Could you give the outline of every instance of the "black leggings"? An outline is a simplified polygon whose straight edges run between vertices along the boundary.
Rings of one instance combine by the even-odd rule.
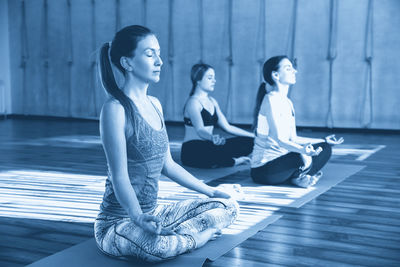
[[[235,137],[231,138],[227,138],[224,145],[214,145],[213,142],[206,140],[191,140],[182,144],[181,153],[181,160],[183,164],[191,167],[204,168],[227,167],[234,165],[234,158],[248,155],[252,152],[254,139],[249,137]]]
[[[266,184],[271,185],[284,183],[291,178],[298,176],[302,172],[301,170],[304,165],[304,163],[299,153],[291,152],[269,162],[262,166],[255,168],[251,168],[251,176],[255,183]],[[309,175],[313,175],[317,173],[327,163],[331,156],[332,152],[331,145],[325,142],[313,144],[314,149],[317,149],[318,147],[322,147],[322,152],[317,156],[312,156],[312,161],[311,168],[305,170]]]

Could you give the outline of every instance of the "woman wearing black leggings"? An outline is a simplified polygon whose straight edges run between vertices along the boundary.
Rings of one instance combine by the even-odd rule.
[[[185,105],[184,112],[185,136],[181,151],[181,159],[183,164],[188,166],[202,168],[226,167],[249,162],[250,158],[248,156],[252,151],[254,140],[254,134],[229,124],[226,118],[220,109],[217,101],[208,94],[214,90],[215,81],[216,83],[214,70],[210,65],[204,64],[196,64],[192,67],[191,74],[191,78],[193,85],[190,96]],[[217,125],[227,132],[237,137],[225,138],[217,134],[213,134],[214,127]]]
[[[343,137],[337,140],[334,135],[327,136],[325,139],[311,138],[297,136],[295,122],[295,114],[292,102],[287,96],[290,85],[295,84],[296,80],[296,70],[287,56],[275,56],[266,61],[263,67],[263,75],[266,82],[272,86],[271,90],[267,92],[265,82],[260,85],[257,96],[254,121],[253,125],[256,131],[256,135],[251,162],[251,176],[255,182],[263,184],[279,184],[290,180],[293,184],[303,187],[308,187],[314,185],[322,175],[321,169],[327,162],[330,159],[332,151],[331,146],[343,143]]]

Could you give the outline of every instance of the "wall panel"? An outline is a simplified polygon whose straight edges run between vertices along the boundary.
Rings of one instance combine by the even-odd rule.
[[[21,6],[22,0],[8,2],[13,114],[47,115],[97,118],[102,104],[106,97],[93,67],[93,62],[102,43],[111,41],[116,29],[132,24],[146,24],[157,34],[164,63],[160,82],[150,87],[149,92],[160,99],[167,120],[182,121],[182,109],[191,88],[190,67],[201,60],[215,67],[217,83],[213,94],[231,122],[251,124],[254,100],[260,80],[259,55],[269,56],[293,53],[298,60],[298,79],[290,94],[296,108],[298,125],[307,126],[400,129],[400,118],[394,110],[400,105],[398,78],[400,73],[399,59],[400,34],[395,25],[400,25],[400,2],[395,0],[350,0],[346,1],[332,0],[189,0],[71,0],[71,16],[68,15],[68,0],[48,0],[48,17],[45,25],[45,0],[25,0],[29,57],[27,61],[25,91],[23,85],[21,63],[21,27],[22,17]],[[330,35],[330,12],[333,2],[337,5],[336,57],[332,62],[332,99],[330,95],[328,48]],[[372,46],[372,88],[368,84],[369,71],[365,50]],[[370,3],[373,3],[372,15],[372,43],[366,37]],[[327,120],[330,102],[333,124]],[[46,76],[46,52],[48,56],[47,81]],[[233,65],[229,65],[230,53]],[[266,25],[260,24],[264,20]]]

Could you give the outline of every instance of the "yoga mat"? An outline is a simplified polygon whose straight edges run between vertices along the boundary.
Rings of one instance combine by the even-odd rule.
[[[172,260],[154,265],[162,267],[173,266],[183,267],[184,266],[201,266],[207,259],[211,260],[215,260],[253,235],[275,221],[279,219],[281,215],[274,213],[282,207],[291,207],[296,208],[300,207],[345,179],[361,170],[365,166],[346,164],[328,163],[323,170],[325,174],[315,186],[306,189],[288,185],[282,186],[266,186],[253,183],[251,179],[247,178],[241,182],[243,190],[246,196],[244,200],[239,200],[241,212],[236,222],[229,227],[223,230],[223,235],[215,241],[208,242],[206,245],[190,253],[182,255]],[[36,267],[41,266],[55,266],[59,267],[68,266],[143,266],[143,262],[126,262],[110,258],[100,253],[94,242],[94,238],[87,241],[50,256],[34,263],[28,266]],[[169,203],[189,198],[204,197],[203,195],[184,188],[176,184],[171,184],[160,186],[160,198],[159,203]]]
[[[358,172],[366,166],[334,163],[328,163],[322,170],[324,174],[320,179],[317,184],[309,188],[301,188],[291,184],[279,185],[262,185],[254,183],[251,178],[248,178],[243,181],[239,182],[241,185],[246,197],[245,200],[241,200],[240,203],[255,203],[274,206],[299,208],[306,203],[320,195],[350,176]]]
[[[324,174],[320,179],[317,184],[309,188],[301,188],[291,184],[277,185],[263,185],[254,183],[250,177],[240,181],[236,181],[235,183],[240,184],[242,189],[244,192],[245,199],[237,199],[241,205],[245,203],[255,203],[268,206],[289,207],[298,208],[328,190],[348,177],[356,173],[366,166],[335,163],[328,163],[322,170]],[[171,181],[160,181],[159,203],[164,203],[168,198],[168,201],[177,201],[186,199],[199,197],[200,194],[194,191],[185,188]]]
[[[151,264],[140,261],[124,261],[107,256],[100,252],[96,245],[94,237],[84,242],[42,259],[26,266],[33,267],[71,267],[75,266],[96,267],[123,267],[127,266],[136,267],[146,266],[169,267],[184,267],[188,266],[195,267],[201,267],[207,259],[214,260],[227,252],[270,224],[279,219],[282,215],[273,215],[274,210],[269,208],[259,209],[249,208],[243,210],[238,219],[238,223],[234,224],[230,227],[223,230],[223,235],[216,240],[208,242],[206,245],[190,253],[181,255],[174,259],[164,262],[155,264]]]
[[[141,261],[127,261],[121,260],[104,255],[97,247],[94,238],[92,238],[84,242],[42,259],[26,266],[29,267],[82,267],[134,267],[153,266],[157,267],[192,266],[202,266],[202,259],[198,257],[189,258],[178,258],[158,264],[152,264]]]

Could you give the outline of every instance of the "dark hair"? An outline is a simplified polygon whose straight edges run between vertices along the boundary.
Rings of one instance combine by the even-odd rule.
[[[117,32],[110,47],[110,43],[103,44],[100,53],[100,60],[99,64],[100,68],[100,75],[103,87],[109,95],[113,97],[120,102],[120,103],[124,108],[128,120],[133,121],[133,109],[130,98],[118,87],[112,69],[109,58],[109,54],[112,63],[125,75],[125,71],[120,62],[120,57],[132,57],[136,48],[138,43],[147,36],[154,34],[150,29],[139,25],[132,25],[124,28]]]
[[[279,56],[275,56],[270,58],[264,63],[263,68],[263,75],[264,79],[269,85],[274,86],[275,82],[272,78],[272,72],[274,71],[278,71],[278,70],[280,66],[280,62],[284,59],[289,59],[286,55],[283,55]],[[256,98],[256,102],[253,114],[253,122],[252,129],[255,130],[257,126],[258,115],[261,105],[263,99],[266,93],[267,93],[266,88],[266,83],[262,82],[259,87]]]
[[[191,91],[189,95],[191,96],[193,95],[198,81],[202,80],[204,75],[206,71],[213,68],[212,66],[204,63],[200,63],[193,65],[191,69],[191,75],[192,87]]]

